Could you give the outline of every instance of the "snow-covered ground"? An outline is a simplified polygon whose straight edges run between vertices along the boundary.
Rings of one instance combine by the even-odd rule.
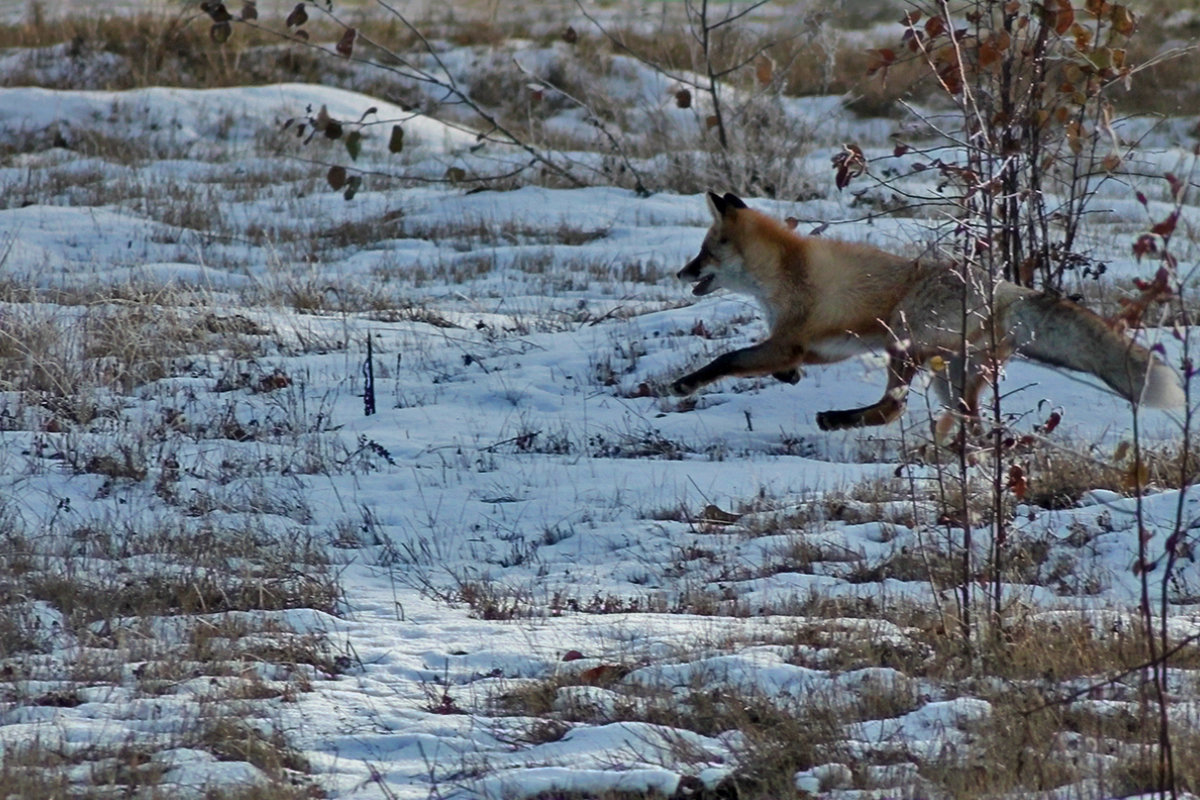
[[[266,657],[258,679],[279,686],[305,673],[305,688],[264,701],[263,724],[282,732],[332,798],[587,796],[697,791],[743,780],[756,744],[746,728],[708,730],[682,721],[702,696],[749,698],[796,720],[820,705],[839,725],[793,776],[802,797],[954,797],[930,767],[1013,754],[970,755],[1010,691],[1058,696],[1097,683],[1071,705],[1096,716],[1143,713],[1138,681],[1101,674],[951,681],[935,667],[957,633],[926,621],[954,618],[956,590],[911,563],[952,552],[962,533],[929,511],[946,474],[927,444],[931,402],[919,386],[902,424],[829,434],[816,429],[816,412],[876,401],[885,381],[882,355],[811,369],[795,387],[769,380],[722,381],[691,402],[663,396],[662,386],[688,368],[762,335],[759,311],[741,296],[694,299],[673,274],[697,250],[708,220],[702,194],[648,196],[608,186],[470,192],[440,180],[451,166],[479,172],[521,162],[521,153],[374,98],[319,85],[282,84],[232,89],[111,92],[0,88],[0,337],[5,371],[34,351],[28,320],[75,332],[85,353],[92,315],[143,303],[152,316],[236,320],[242,345],[173,351],[161,372],[122,391],[87,389],[95,414],[73,416],[43,394],[9,390],[0,399],[0,515],[6,532],[65,569],[115,570],[137,581],[144,564],[133,543],[91,554],[91,535],[136,539],[139,520],[315,539],[331,560],[344,596],[338,608],[262,612],[285,630],[323,637],[331,666],[282,670]],[[183,680],[159,697],[138,692],[137,668],[97,677],[72,668],[88,650],[128,629],[169,655],[180,636],[169,617],[96,621],[90,631],[70,630],[69,613],[38,597],[14,595],[16,558],[0,561],[0,603],[43,636],[4,660],[0,753],[41,741],[72,752],[103,742],[138,742],[162,768],[161,783],[185,798],[263,778],[252,758],[217,757],[199,747],[163,747],[217,680]],[[1196,496],[1163,489],[1137,499],[1101,489],[1054,511],[1009,499],[1008,551],[1031,562],[1003,579],[1004,603],[1019,631],[1086,631],[1100,642],[1134,637],[1142,583],[1135,568],[1140,537],[1155,565],[1178,526],[1183,557],[1164,592],[1174,641],[1200,634],[1200,571],[1194,561]],[[1062,413],[1046,447],[1122,466],[1135,428],[1129,407],[1094,381],[1018,360],[1003,377],[1003,408],[1023,434]],[[828,159],[842,139],[888,151],[886,122],[855,119],[832,97],[791,104],[820,136],[793,169],[822,190],[807,202],[750,201],[773,214],[836,223],[823,234],[919,252],[930,219],[862,217],[852,195],[833,190]],[[1116,287],[1151,270],[1129,254],[1146,217],[1133,192],[1147,193],[1153,218],[1169,208],[1165,184],[1148,177],[1106,185],[1085,241]],[[326,182],[328,163],[346,159],[341,142],[301,145],[283,122],[324,109],[336,120],[357,121],[370,106],[379,120],[404,120],[404,152],[387,153],[387,125],[363,129],[364,188],[348,202]],[[1112,778],[1123,744],[1084,745],[1064,732],[1057,746],[1084,750],[1086,764],[1040,797],[1114,797],[1132,785]],[[1148,176],[1187,164],[1184,125],[1159,132],[1139,156]],[[1200,680],[1182,667],[1169,680],[1182,741],[1195,742]],[[1145,410],[1137,423],[1142,447],[1166,452],[1181,442],[1180,414]],[[368,339],[373,357],[376,414],[363,415]],[[992,550],[990,527],[982,520],[973,532],[980,561]],[[986,492],[990,466],[984,458],[968,474]],[[409,179],[402,187],[369,175],[400,168]],[[1178,363],[1183,342],[1161,335],[1168,361]],[[71,689],[80,703],[33,702]],[[1036,490],[1039,455],[1022,461]],[[973,598],[981,608],[991,577],[981,576]],[[680,719],[646,709],[671,700]],[[529,699],[548,685],[548,708]]]

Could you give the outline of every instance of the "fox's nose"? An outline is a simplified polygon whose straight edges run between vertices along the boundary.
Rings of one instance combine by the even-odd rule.
[[[693,279],[699,276],[700,270],[707,258],[707,254],[702,250],[698,255],[688,262],[677,274],[677,278],[682,280]]]

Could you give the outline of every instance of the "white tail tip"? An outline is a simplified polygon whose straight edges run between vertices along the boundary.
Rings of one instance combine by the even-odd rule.
[[[1156,363],[1149,370],[1141,396],[1141,404],[1154,408],[1182,408],[1187,400],[1175,373],[1164,364]]]

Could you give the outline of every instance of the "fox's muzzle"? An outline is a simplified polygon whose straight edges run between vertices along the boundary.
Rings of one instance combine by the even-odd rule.
[[[700,271],[702,267],[707,260],[707,254],[701,251],[698,255],[688,262],[677,274],[677,278],[684,280],[695,280],[700,277]]]
[[[696,282],[693,291],[694,295],[701,296],[713,291],[712,284],[715,278],[714,274],[703,274],[703,269],[712,259],[712,254],[707,248],[702,247],[698,255],[686,264],[677,274],[678,279]]]

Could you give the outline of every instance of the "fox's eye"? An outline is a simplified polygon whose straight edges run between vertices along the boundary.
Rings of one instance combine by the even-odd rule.
[[[720,237],[718,240],[718,244],[721,245],[726,245],[730,242],[728,237]]]

